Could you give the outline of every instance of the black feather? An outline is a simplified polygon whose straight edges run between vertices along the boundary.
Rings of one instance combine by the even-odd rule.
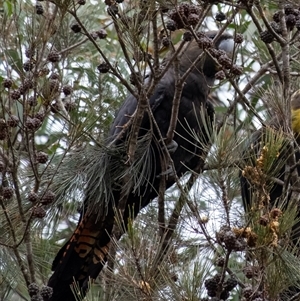
[[[130,94],[120,109],[110,131],[107,145],[110,153],[102,153],[96,158],[93,173],[94,177],[89,183],[87,188],[85,205],[80,222],[71,238],[58,253],[53,264],[54,272],[49,281],[48,285],[52,287],[54,292],[51,301],[74,301],[71,291],[70,286],[74,281],[78,283],[84,295],[88,287],[88,281],[97,277],[106,261],[114,220],[114,208],[118,206],[121,197],[124,184],[123,178],[128,168],[121,160],[126,158],[126,147],[130,133],[130,119],[137,107],[137,100]],[[198,62],[185,80],[180,101],[179,113],[174,138],[179,147],[171,155],[177,176],[181,176],[188,170],[195,170],[199,167],[200,158],[206,151],[203,147],[209,140],[209,136],[205,128],[201,124],[201,116],[204,111],[209,124],[213,119],[213,108],[207,99],[210,87],[213,83],[216,70],[215,62],[208,56],[204,55],[202,59]],[[130,216],[135,217],[143,207],[147,206],[152,199],[157,197],[162,169],[162,160],[165,160],[161,147],[160,138],[147,113],[145,113],[139,131],[139,139],[134,161],[131,166],[134,179],[125,187],[129,192],[123,216],[125,227]],[[152,95],[149,99],[149,104],[162,137],[166,137],[169,128],[175,90],[175,70],[171,67],[157,85]],[[179,68],[181,76],[190,67],[202,51],[196,42],[192,42],[180,59]],[[101,191],[103,180],[112,189],[109,196],[105,195],[105,186]],[[216,46],[222,40],[232,38],[225,34],[216,41]],[[97,170],[101,170],[102,164],[106,166],[107,173],[99,173],[97,177]],[[168,177],[167,188],[174,184],[172,177]],[[201,143],[195,139],[194,133],[197,133]],[[113,150],[121,147],[115,154]],[[124,125],[129,125],[125,130]],[[100,206],[104,210],[99,210]]]

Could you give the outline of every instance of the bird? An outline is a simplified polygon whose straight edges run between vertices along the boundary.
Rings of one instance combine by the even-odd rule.
[[[265,208],[267,212],[273,207],[278,207],[286,209],[292,200],[292,195],[290,190],[286,189],[291,183],[291,175],[286,173],[296,171],[299,178],[300,172],[300,164],[299,166],[300,154],[299,148],[300,140],[300,89],[292,94],[291,99],[291,128],[293,133],[294,147],[289,144],[289,140],[282,134],[280,120],[271,121],[269,127],[264,127],[253,134],[250,140],[251,146],[247,145],[247,150],[251,149],[251,153],[252,163],[246,163],[246,166],[240,174],[241,193],[244,208],[246,213],[251,213],[252,210],[256,211],[260,208]],[[263,180],[253,185],[254,175],[249,174],[247,170],[250,165],[250,170],[260,164],[264,164],[261,168]],[[291,233],[291,240],[294,245],[299,244],[300,232],[300,222],[296,222]],[[294,163],[296,163],[293,168],[287,170],[287,164],[290,160],[294,156]],[[296,219],[300,219],[300,208],[296,208]],[[245,156],[249,155],[249,152],[244,152]],[[279,181],[273,181],[275,177]],[[260,189],[261,193],[258,192]]]
[[[113,184],[109,172],[113,173],[114,168],[106,169],[108,174],[104,176],[104,181],[112,186],[109,196],[99,195],[106,199],[95,204],[93,199],[100,181],[95,181],[88,185],[85,197],[85,204],[77,226],[71,237],[59,251],[54,260],[52,266],[53,273],[48,282],[48,286],[53,288],[53,294],[50,301],[76,301],[70,286],[75,283],[79,286],[84,297],[88,289],[89,279],[96,279],[106,263],[111,241],[111,235],[115,220],[116,209],[120,204],[122,200],[125,204],[122,219],[126,229],[128,218],[135,218],[141,210],[157,197],[162,176],[166,177],[166,189],[174,184],[176,176],[180,178],[188,171],[197,171],[202,158],[206,151],[204,146],[208,144],[210,138],[205,123],[212,124],[214,117],[214,107],[208,100],[208,95],[215,80],[215,74],[220,70],[215,59],[201,48],[195,39],[186,44],[176,69],[172,64],[157,84],[148,100],[153,120],[148,111],[144,113],[139,127],[136,154],[126,162],[120,161],[118,156],[105,156],[107,165],[112,164],[110,160],[115,160],[116,170],[126,163],[137,167],[138,179],[124,178],[115,171]],[[107,145],[108,152],[112,149],[127,148],[130,140],[132,126],[132,120],[139,102],[131,93],[126,99],[117,114],[108,134]],[[191,67],[190,72],[184,81],[179,106],[178,116],[173,139],[166,147],[174,167],[172,171],[162,169],[162,163],[169,164],[164,152],[165,148],[163,143],[169,129],[176,83],[176,72],[181,76]],[[213,41],[213,48],[225,52],[230,56],[234,50],[234,41],[231,34],[225,32],[218,36],[216,32],[208,32],[204,35]],[[164,62],[165,67],[171,59],[172,54]],[[96,210],[98,205],[104,210]],[[201,120],[204,113],[206,121]],[[124,190],[127,197],[123,199]],[[153,118],[159,129],[154,125]],[[196,59],[201,55],[201,59]]]
[[[298,90],[291,95],[291,122],[292,136],[286,135],[282,133],[282,119],[272,120],[269,125],[255,132],[252,137],[250,142],[251,146],[247,145],[247,150],[251,149],[253,161],[250,165],[246,166],[240,174],[241,193],[244,208],[248,218],[247,222],[251,223],[252,217],[259,213],[259,224],[263,226],[277,224],[272,222],[275,220],[290,207],[294,220],[287,226],[291,226],[288,244],[289,250],[295,255],[295,259],[298,260],[300,244],[300,212],[299,201],[297,198],[298,192],[292,191],[288,187],[296,187],[299,185],[300,167],[300,153],[299,149],[300,141],[300,90]],[[284,289],[279,294],[279,300],[292,300],[300,291],[297,278],[290,277],[292,282]],[[250,170],[257,165],[263,173],[257,178],[258,182],[253,183],[255,176],[246,170],[250,166]],[[277,246],[279,231],[274,231],[271,240],[266,240],[270,245]],[[279,258],[283,259],[283,254],[280,252]],[[248,254],[250,260],[252,255]],[[262,179],[259,184],[259,178]]]

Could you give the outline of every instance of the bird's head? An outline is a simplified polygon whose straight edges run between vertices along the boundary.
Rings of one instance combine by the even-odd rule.
[[[230,57],[233,55],[234,47],[234,40],[232,35],[226,32],[224,33],[223,33],[214,41],[214,45],[216,49],[225,51],[228,56]],[[207,32],[206,35],[208,37],[213,41],[218,34],[218,31],[209,31],[211,32]]]
[[[214,47],[215,49],[224,51],[228,57],[230,60],[233,56],[234,48],[234,40],[232,35],[226,32],[217,37],[218,32],[216,31],[210,31],[212,32],[207,32],[206,34],[210,39],[214,41]],[[210,58],[212,57],[208,55],[206,55],[203,67],[203,73],[209,81],[211,79],[213,85],[213,83],[215,75],[219,70],[219,68],[216,63],[214,59]]]
[[[295,134],[299,135],[300,133],[300,90],[296,90],[298,91],[294,92],[291,98],[291,102],[292,118],[292,129]]]
[[[226,32],[217,37],[218,31],[211,31],[204,34],[204,38],[208,38],[213,41],[213,47],[217,50],[221,50],[225,51],[228,57],[231,58],[233,54],[234,48],[234,43],[233,36]],[[195,66],[195,72],[199,72],[205,76],[209,85],[213,85],[215,75],[219,70],[215,60],[208,54],[203,54],[202,58]],[[202,44],[194,40],[186,47],[182,56],[181,61],[181,70],[186,71],[199,57],[203,53]]]

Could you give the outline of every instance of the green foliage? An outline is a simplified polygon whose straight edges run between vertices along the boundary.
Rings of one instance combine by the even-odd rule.
[[[278,157],[288,145],[288,152],[293,154],[298,145],[291,133],[290,98],[299,85],[299,23],[277,32],[273,28],[273,43],[266,43],[261,38],[261,32],[272,29],[271,22],[275,11],[287,9],[278,1],[193,1],[201,11],[197,25],[189,25],[174,32],[167,30],[167,22],[177,6],[171,1],[125,1],[121,3],[88,1],[82,6],[76,0],[60,1],[2,1],[0,3],[0,228],[0,300],[31,300],[26,287],[31,283],[46,284],[50,274],[51,263],[58,250],[69,238],[75,227],[87,192],[95,201],[94,210],[105,210],[105,202],[109,202],[116,179],[128,179],[123,189],[138,189],[146,180],[154,164],[149,159],[151,137],[146,136],[136,142],[138,159],[128,166],[128,145],[112,148],[107,146],[108,130],[120,105],[129,92],[140,98],[150,96],[162,74],[159,69],[165,64],[165,52],[181,47],[184,31],[195,32],[219,29],[244,36],[243,44],[236,42],[235,51],[230,68],[219,65],[226,75],[212,89],[210,100],[215,105],[216,119],[213,127],[206,123],[206,130],[211,138],[208,158],[198,158],[205,161],[204,170],[198,175],[187,174],[176,185],[165,191],[163,200],[155,200],[139,214],[138,219],[128,221],[128,232],[113,242],[115,253],[109,260],[108,267],[92,286],[86,300],[201,300],[209,293],[204,281],[220,274],[215,295],[220,298],[228,279],[232,277],[238,280],[238,286],[230,291],[229,300],[243,300],[247,285],[271,301],[286,293],[289,286],[299,286],[298,248],[289,240],[289,235],[299,224],[295,193],[300,189],[289,173],[284,179],[285,194],[272,205],[268,200],[274,183],[287,162],[286,156]],[[246,167],[256,168],[263,156],[259,185],[253,181],[252,187],[255,191],[255,209],[245,216],[241,201],[239,177]],[[253,147],[253,133],[267,124],[267,129],[258,149]],[[118,17],[114,18],[107,11],[108,6],[118,8]],[[255,270],[249,281],[244,269],[249,266]],[[215,21],[216,12],[224,12],[225,21]],[[87,181],[94,183],[93,190],[85,192]],[[233,67],[242,66],[243,71],[234,76]],[[116,225],[122,230],[126,221],[116,220]],[[163,222],[158,216],[160,209],[163,201]],[[163,38],[167,38],[171,44],[166,47],[162,45]],[[151,71],[148,87],[143,79]],[[105,30],[107,36],[100,39],[99,30]],[[223,256],[224,265],[217,265],[216,260]],[[274,209],[281,211],[280,216],[273,217]],[[228,238],[232,239],[233,247],[228,247]],[[287,171],[294,168],[289,160]],[[37,4],[44,12],[37,14]],[[105,74],[99,64],[109,69]],[[46,161],[41,163],[40,151]],[[287,25],[283,18],[279,26]],[[81,29],[76,34],[74,24]],[[296,9],[298,4],[289,3]]]

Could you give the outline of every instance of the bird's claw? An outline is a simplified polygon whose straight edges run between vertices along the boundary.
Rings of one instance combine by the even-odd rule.
[[[171,142],[166,145],[168,152],[171,154],[175,153],[175,151],[176,151],[178,147],[178,143],[174,140],[171,141]]]
[[[171,178],[175,177],[175,174],[173,169],[171,165],[169,165],[166,170],[162,172],[158,175],[155,177],[160,178],[163,176],[168,176],[166,177]]]

